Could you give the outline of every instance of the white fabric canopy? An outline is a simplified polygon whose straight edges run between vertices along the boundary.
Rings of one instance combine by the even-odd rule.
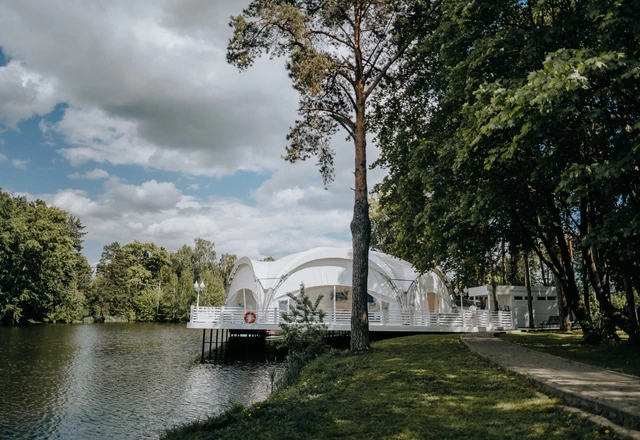
[[[260,310],[278,308],[278,302],[287,299],[287,293],[298,294],[302,282],[310,296],[321,294],[325,297],[325,303],[331,299],[333,289],[350,292],[352,280],[352,248],[332,248],[322,247],[290,255],[271,262],[258,261],[243,257],[237,261],[230,275],[230,284],[227,305],[232,306],[242,305]],[[369,251],[369,273],[367,289],[375,304],[383,304],[390,310],[402,310],[419,309],[432,312],[451,312],[451,297],[445,281],[439,272],[429,272],[419,275],[408,262],[377,251]]]

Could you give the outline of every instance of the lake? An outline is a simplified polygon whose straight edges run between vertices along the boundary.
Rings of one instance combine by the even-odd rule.
[[[232,402],[246,404],[266,398],[270,392],[269,365],[262,361],[234,361],[227,358],[201,363],[202,331],[188,330],[184,324],[106,323],[81,325],[42,325],[10,328],[0,326],[0,439],[156,439],[166,428],[219,413]],[[242,346],[244,356],[264,357],[252,347]]]

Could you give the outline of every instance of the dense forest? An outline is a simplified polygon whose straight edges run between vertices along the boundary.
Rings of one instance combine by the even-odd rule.
[[[152,243],[133,242],[122,246],[116,242],[106,246],[94,274],[82,251],[84,228],[80,220],[55,207],[49,207],[42,201],[29,202],[23,197],[14,197],[0,190],[0,322],[11,324],[34,322],[71,322],[91,317],[97,320],[114,319],[137,321],[187,321],[190,306],[196,302],[195,280],[204,282],[205,287],[200,296],[200,305],[220,305],[224,302],[225,282],[236,260],[235,255],[224,254],[218,260],[213,242],[200,238],[196,239],[193,247],[186,245],[173,253]]]
[[[616,328],[624,330],[640,343],[636,297],[640,287],[640,122],[640,2],[629,0],[568,0],[538,1],[486,0],[473,2],[450,0],[439,5],[439,23],[421,43],[413,46],[398,72],[386,85],[395,94],[378,103],[377,123],[382,154],[379,164],[390,170],[387,179],[378,187],[379,209],[373,222],[378,247],[413,262],[420,270],[440,265],[456,277],[459,285],[521,283],[532,259],[541,262],[552,275],[561,299],[560,310],[569,309],[580,323],[587,339],[596,342],[614,336]]]

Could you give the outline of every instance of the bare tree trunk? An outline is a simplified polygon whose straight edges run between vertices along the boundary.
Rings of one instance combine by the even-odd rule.
[[[627,327],[629,335],[635,334],[638,330],[638,319],[636,310],[635,301],[629,269],[628,265],[623,257],[622,264],[625,294],[627,302],[627,306],[628,318],[629,322]]]
[[[490,251],[488,255],[489,259],[489,267],[490,275],[492,303],[493,307],[490,308],[494,311],[498,311],[497,288],[497,283],[494,268],[492,255]]]
[[[589,285],[588,272],[586,263],[584,258],[582,258],[582,268],[583,296],[583,300],[588,314],[591,315],[590,304]]]
[[[361,93],[357,93],[356,109],[355,148],[355,194],[354,213],[351,226],[353,250],[352,299],[351,334],[350,351],[365,351],[369,349],[368,309],[367,304],[368,261],[371,232],[371,226],[369,214],[367,179],[365,112],[364,84],[363,82],[355,87],[362,87]]]
[[[560,331],[564,331],[566,332],[571,331],[571,323],[569,309],[567,302],[566,296],[561,282],[556,276],[555,280],[557,297],[557,303],[558,311],[560,319]]]
[[[562,288],[563,302],[568,305],[574,313],[577,319],[581,324],[583,332],[586,336],[592,329],[592,321],[585,308],[581,293],[576,283],[573,265],[573,254],[570,240],[568,241],[562,226],[562,221],[558,207],[555,202],[551,201],[547,206],[549,218],[547,220],[549,227],[543,227],[540,216],[537,220],[541,231],[539,238],[543,243],[546,250],[546,257],[534,242],[534,250],[552,272],[555,280]]]
[[[511,285],[520,285],[519,280],[520,281],[518,273],[519,259],[520,253],[518,249],[510,242],[510,255],[511,259],[510,266],[510,272],[508,282]]]
[[[547,286],[549,285],[547,279],[545,270],[545,266],[541,257],[540,256],[539,261],[540,267],[542,280],[543,286]]]
[[[610,286],[608,268],[605,262],[601,260],[596,245],[582,246],[582,251],[583,261],[585,262],[589,279],[593,288],[600,307],[600,311],[609,319],[610,325],[609,333],[615,336],[615,326],[625,329],[628,324],[628,320],[620,311],[615,309],[611,303]],[[582,197],[580,202],[581,218],[581,233],[584,238],[595,229],[595,216],[592,204],[588,197]]]
[[[506,253],[505,244],[504,240],[502,240],[501,245],[501,253],[502,273],[502,284],[505,285],[507,284],[507,278],[506,257]]]
[[[532,294],[530,276],[530,272],[529,259],[528,252],[524,251],[524,268],[525,286],[527,290],[528,306],[528,315],[529,313],[528,325],[531,329],[535,328],[533,313]]]

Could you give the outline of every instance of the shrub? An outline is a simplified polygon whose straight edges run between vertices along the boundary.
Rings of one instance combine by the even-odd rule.
[[[300,285],[300,293],[297,297],[290,293],[286,295],[294,302],[288,312],[282,312],[283,323],[281,325],[283,337],[278,347],[287,349],[288,353],[285,359],[283,376],[279,384],[289,385],[297,379],[306,364],[321,354],[325,353],[328,347],[325,341],[326,326],[323,322],[326,313],[318,308],[323,295],[320,295],[313,303],[305,292],[304,284]]]

